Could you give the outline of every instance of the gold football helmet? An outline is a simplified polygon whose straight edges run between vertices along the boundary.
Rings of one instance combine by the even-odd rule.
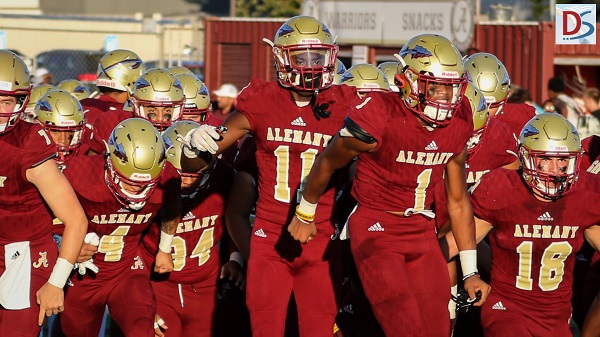
[[[476,53],[465,59],[464,63],[467,76],[484,94],[487,102],[490,106],[490,109],[499,108],[497,113],[501,112],[501,109],[507,100],[510,89],[510,79],[507,70],[500,60],[494,55],[489,53]]]
[[[35,114],[39,122],[48,132],[56,144],[58,156],[54,158],[58,164],[63,164],[72,156],[76,154],[82,143],[81,135],[86,123],[82,107],[78,99],[71,95],[68,91],[56,89],[49,91],[40,98],[35,107]]]
[[[85,98],[90,98],[91,93],[88,87],[80,81],[73,79],[67,79],[59,83],[57,87],[68,92],[80,101]]]
[[[14,127],[19,120],[27,105],[31,88],[29,71],[23,60],[17,55],[7,50],[0,50],[0,95],[7,96],[14,96],[17,102],[11,112],[4,108],[0,108],[0,134],[7,132]]]
[[[383,92],[387,92],[391,91],[389,84],[386,77],[383,72],[372,64],[357,64],[348,69],[341,78],[341,84],[344,84],[356,87],[358,92],[362,94],[375,91]]]
[[[35,105],[44,94],[51,90],[57,89],[54,85],[47,84],[42,84],[32,88],[30,94],[28,103],[26,107],[22,116],[24,120],[30,122],[34,122],[36,117],[35,112]]]
[[[338,59],[336,59],[335,71],[333,84],[340,84],[341,78],[346,71],[347,69],[345,65]]]
[[[181,66],[172,66],[166,69],[171,72],[173,75],[177,75],[184,74],[194,75],[194,73],[189,69],[185,67]]]
[[[149,121],[139,118],[129,118],[118,124],[110,134],[107,145],[106,164],[106,182],[108,186],[122,205],[134,210],[138,210],[142,208],[156,187],[161,177],[166,159],[163,141],[158,131]]]
[[[131,94],[133,90],[135,81],[144,73],[146,69],[144,63],[137,54],[132,51],[121,49],[117,49],[104,55],[99,62],[98,68],[96,85],[99,87],[107,87],[122,91],[126,91]]]
[[[454,111],[458,108],[467,80],[464,74],[464,69],[460,53],[456,47],[445,37],[433,34],[423,34],[412,38],[407,42],[396,56],[400,63],[400,76],[396,77],[401,94],[408,107],[423,119],[434,126],[446,125],[450,120]]]
[[[182,119],[194,120],[200,122],[204,122],[211,107],[210,94],[205,84],[194,75],[186,74],[175,75],[180,81],[184,91],[185,99],[182,116]]]
[[[488,108],[483,93],[474,85],[469,81],[465,90],[464,97],[467,98],[470,104],[473,115],[473,133],[467,143],[467,149],[469,154],[474,153],[480,143],[483,132],[488,122],[489,114]]]
[[[378,65],[377,67],[384,73],[389,84],[391,90],[395,92],[399,92],[399,90],[395,83],[395,78],[397,74],[398,68],[398,63],[389,61],[390,62],[384,62]]]
[[[139,117],[147,119],[161,132],[168,127],[175,121],[180,119],[184,103],[184,92],[181,83],[178,78],[171,74],[168,70],[160,68],[155,68],[147,71],[136,81],[132,95],[129,99],[134,110],[134,114]]]
[[[325,24],[310,16],[296,16],[291,18],[281,26],[275,35],[274,41],[264,40],[272,46],[272,50],[275,60],[275,66],[279,82],[285,87],[290,87],[302,91],[313,91],[331,86],[334,80],[336,60],[338,50],[331,33]]]
[[[546,199],[555,200],[570,190],[578,179],[580,163],[583,151],[579,135],[575,127],[565,118],[561,115],[556,113],[543,113],[537,115],[526,124],[522,130],[519,139],[519,159],[521,163],[523,178],[533,192]],[[557,168],[543,170],[544,161],[551,161],[553,157],[560,160]]]

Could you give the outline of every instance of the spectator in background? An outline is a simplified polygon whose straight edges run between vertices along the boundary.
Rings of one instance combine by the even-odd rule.
[[[45,84],[51,84],[52,78],[52,74],[48,69],[41,67],[43,68],[38,68],[32,76],[31,79],[31,83],[33,87],[40,86],[38,85]]]
[[[238,90],[236,86],[232,84],[227,83],[222,85],[218,89],[213,92],[216,100],[216,104],[210,117],[206,120],[206,124],[217,126],[221,125],[228,115],[234,110],[234,106],[238,95]]]
[[[507,101],[509,103],[522,103],[527,104],[532,106],[536,109],[536,113],[542,113],[545,111],[533,101],[530,91],[524,88],[517,86],[512,86]]]
[[[554,77],[549,79],[547,87],[549,97],[553,102],[557,112],[561,114],[575,126],[581,134],[581,129],[585,124],[584,115],[576,101],[565,93],[565,84],[562,78],[558,77]]]
[[[557,112],[556,109],[556,108],[552,99],[548,99],[542,103],[542,108],[543,112],[550,112],[552,113]]]
[[[597,88],[588,88],[584,93],[583,97],[585,108],[589,111],[591,115],[588,120],[589,124],[588,125],[590,134],[596,135],[600,135],[600,90]]]

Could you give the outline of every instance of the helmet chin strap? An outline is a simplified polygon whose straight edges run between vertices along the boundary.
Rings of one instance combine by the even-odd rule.
[[[322,118],[327,118],[330,116],[331,112],[327,110],[329,107],[329,103],[324,103],[319,105],[318,106],[316,102],[319,91],[318,87],[314,92],[310,102],[310,106],[312,107],[314,114],[317,120],[319,120]]]
[[[141,202],[129,202],[128,200],[127,205],[127,207],[131,209],[136,211],[141,209],[145,206],[146,202],[145,201]]]

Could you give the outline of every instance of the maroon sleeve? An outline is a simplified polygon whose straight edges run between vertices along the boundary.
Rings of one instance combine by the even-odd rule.
[[[359,105],[349,108],[348,118],[350,119],[368,133],[380,143],[383,137],[383,133],[386,128],[385,122],[386,120],[386,112],[388,111],[383,104],[379,93],[374,93],[365,97]]]
[[[31,130],[26,134],[25,145],[22,149],[20,160],[21,160],[21,171],[22,177],[26,179],[26,170],[41,164],[47,160],[52,159],[56,154],[56,147],[50,136],[47,133],[39,124],[31,124]]]

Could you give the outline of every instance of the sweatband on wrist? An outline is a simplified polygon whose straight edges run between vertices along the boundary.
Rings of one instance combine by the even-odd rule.
[[[478,274],[477,263],[477,252],[474,248],[473,250],[468,250],[460,251],[459,254],[461,265],[462,272],[463,276],[469,275],[469,277],[475,275],[473,274]]]
[[[165,233],[165,232],[161,230],[159,246],[159,250],[165,253],[170,254],[171,252],[171,246],[174,235],[172,234]]]
[[[316,203],[311,203],[307,201],[302,197],[300,202],[296,209],[295,215],[302,221],[306,223],[309,223],[314,221],[317,205]]]
[[[230,254],[230,260],[228,261],[234,261],[239,264],[243,269],[244,265],[244,260],[240,252],[234,252]]]
[[[48,280],[48,283],[53,285],[59,288],[63,288],[70,274],[74,267],[75,266],[63,258],[58,258],[50,276]]]

